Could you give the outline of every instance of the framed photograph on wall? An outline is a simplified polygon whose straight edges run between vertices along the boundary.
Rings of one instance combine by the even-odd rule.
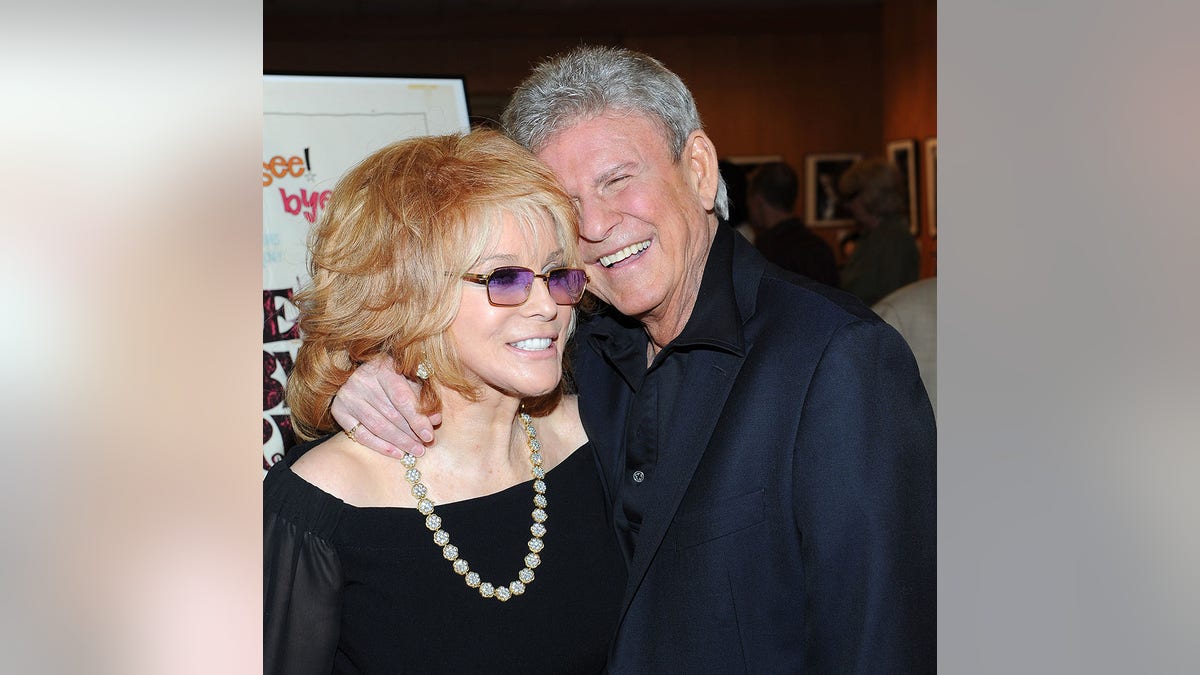
[[[937,137],[925,140],[925,177],[925,202],[928,215],[929,229],[930,236],[936,238],[937,230]]]
[[[811,227],[823,227],[848,225],[853,223],[853,218],[841,202],[837,190],[838,180],[847,169],[862,157],[862,153],[830,153],[806,155],[806,193],[805,208],[807,224]]]
[[[905,194],[905,209],[910,225],[910,233],[915,237],[919,231],[918,189],[917,191],[918,177],[917,142],[914,138],[889,142],[886,147],[887,156],[899,169]]]

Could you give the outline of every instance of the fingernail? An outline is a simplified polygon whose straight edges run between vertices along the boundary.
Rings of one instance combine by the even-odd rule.
[[[433,441],[433,435],[431,431],[427,430],[423,430],[420,434],[422,440],[427,443]]]

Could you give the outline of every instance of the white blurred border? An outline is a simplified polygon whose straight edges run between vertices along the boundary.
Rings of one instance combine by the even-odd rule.
[[[3,533],[7,555],[0,643],[12,672],[172,673],[253,672],[261,671],[261,467],[254,456],[259,437],[260,214],[258,172],[261,138],[261,8],[243,3],[43,3],[7,8],[0,32],[0,65],[5,91],[0,109],[4,261],[0,270],[6,313],[0,336],[0,369],[6,386],[0,416],[9,435],[3,444]]]
[[[1117,3],[1113,2],[1000,3],[973,0],[939,4],[939,552],[939,668],[947,673],[1077,673],[1200,672],[1200,500],[1194,486],[1200,476],[1200,354],[1197,350],[1200,222],[1196,215],[1200,44],[1194,37],[1200,9],[1188,2]]]
[[[1195,260],[1200,241],[1194,198],[1199,116],[1197,10],[1190,1],[1007,3],[968,1],[939,4],[939,423],[939,659],[942,672],[1195,672],[1200,669],[1197,498],[1200,447]],[[0,32],[0,71],[6,89],[0,119],[4,323],[0,343],[5,439],[0,523],[7,548],[0,645],[13,672],[160,673],[259,672],[261,647],[259,405],[259,351],[261,8],[235,3],[182,6],[145,3],[43,4],[7,8]]]

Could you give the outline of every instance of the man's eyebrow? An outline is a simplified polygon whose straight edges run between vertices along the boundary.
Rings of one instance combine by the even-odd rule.
[[[609,180],[617,174],[627,171],[636,164],[636,162],[628,161],[609,168],[597,176],[592,187],[599,187]]]

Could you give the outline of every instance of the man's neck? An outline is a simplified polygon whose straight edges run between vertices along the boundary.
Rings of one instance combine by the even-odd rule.
[[[647,351],[646,355],[647,359],[647,368],[649,368],[657,354],[661,349],[656,346],[653,340],[649,340],[647,344]]]
[[[695,284],[689,291],[690,298],[680,303],[681,309],[675,312],[671,312],[670,316],[662,318],[646,317],[640,320],[649,339],[649,361],[668,344],[681,334],[694,309],[698,294],[700,279],[696,279]]]
[[[711,229],[708,245],[704,250],[703,256],[687,267],[674,297],[670,298],[660,312],[650,312],[637,318],[648,336],[651,345],[648,354],[650,360],[668,344],[680,335],[693,314],[710,257],[717,231],[715,226]]]

